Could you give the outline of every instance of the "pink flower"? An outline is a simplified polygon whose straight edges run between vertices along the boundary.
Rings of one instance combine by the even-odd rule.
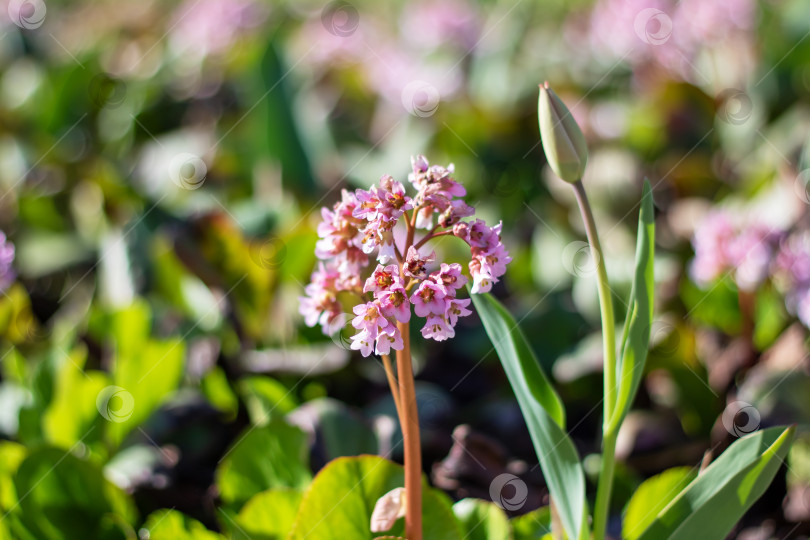
[[[470,293],[478,293],[489,292],[493,284],[499,282],[498,277],[505,274],[506,266],[512,259],[502,244],[500,239],[501,223],[490,228],[481,220],[477,220],[471,225],[463,227],[459,226],[454,227],[454,234],[464,239],[470,244],[472,258],[468,266],[473,279],[473,285]]]
[[[396,320],[403,323],[409,322],[411,315],[410,304],[405,287],[397,286],[389,290],[384,291],[379,295],[378,299],[380,303],[383,314],[387,317],[392,317]]]
[[[422,336],[427,339],[433,339],[437,341],[442,341],[454,337],[455,333],[453,326],[449,324],[443,316],[433,314],[429,314],[427,318],[425,326],[421,330]]]
[[[350,348],[354,350],[359,350],[363,356],[369,356],[374,349],[375,340],[368,331],[363,330],[350,338],[352,341]]]
[[[371,292],[376,296],[381,292],[387,291],[394,287],[404,287],[400,277],[397,265],[390,265],[386,266],[378,265],[370,277],[366,281],[362,292]]]
[[[487,248],[493,240],[493,234],[497,235],[492,228],[488,227],[484,221],[477,218],[471,225],[468,230],[468,235],[467,240],[471,247],[483,248]],[[496,237],[495,241],[498,241]]]
[[[358,204],[353,213],[354,217],[371,221],[382,219],[386,221],[397,221],[404,212],[413,208],[413,201],[407,196],[403,185],[388,175],[383,175],[378,186],[373,186],[368,192],[361,189],[356,190]]]
[[[435,260],[435,252],[433,252],[427,256],[423,256],[412,246],[410,246],[406,256],[404,268],[404,274],[409,277],[415,279],[424,279],[427,275],[427,265]]]
[[[414,306],[414,310],[417,316],[424,317],[429,314],[442,315],[446,312],[445,294],[437,283],[429,280],[422,281],[417,289],[411,297],[411,301]]]
[[[494,277],[482,269],[479,260],[473,259],[469,264],[469,268],[473,278],[473,284],[470,290],[471,293],[476,294],[489,292],[491,290],[493,283],[497,281]]]
[[[352,214],[358,203],[356,197],[348,191],[343,190],[341,201],[335,205],[333,210],[322,208],[322,216],[323,220],[318,227],[318,234],[320,239],[316,244],[315,255],[321,259],[335,258],[342,270],[358,273],[360,268],[368,264],[368,257],[361,248],[362,244],[362,236],[359,229],[362,225],[362,221],[354,218]]]
[[[473,312],[465,308],[470,305],[471,299],[452,299],[447,304],[447,310],[445,314],[445,317],[449,322],[451,326],[455,326],[459,317],[464,317],[469,315]]]
[[[466,277],[462,275],[462,268],[460,264],[456,263],[449,264],[442,263],[438,272],[432,272],[431,277],[440,288],[445,295],[450,296],[455,296],[457,290],[461,288],[468,281]]]
[[[331,262],[326,264],[321,262],[316,271],[312,273],[311,283],[305,287],[305,296],[299,298],[299,311],[304,318],[307,325],[311,327],[320,324],[324,333],[328,335],[340,329],[345,323],[345,315],[342,311],[342,306],[337,299],[337,292],[344,290],[350,290],[357,285],[353,277],[342,274]]]
[[[358,305],[353,308],[353,311],[356,316],[352,321],[352,326],[361,331],[361,333],[365,332],[371,340],[376,339],[380,331],[389,326],[390,322],[383,316],[381,307],[377,301]]]
[[[397,350],[401,350],[404,346],[399,329],[394,325],[392,325],[379,335],[376,342],[375,354],[380,355],[386,355],[390,354],[391,349]]]

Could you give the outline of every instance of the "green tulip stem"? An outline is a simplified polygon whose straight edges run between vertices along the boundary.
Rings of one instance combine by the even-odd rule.
[[[617,400],[615,324],[612,299],[605,264],[605,259],[599,239],[593,214],[582,182],[579,180],[573,184],[574,192],[581,212],[597,273],[597,283],[602,322],[604,365],[604,389],[603,446],[601,465],[594,516],[593,540],[603,540],[608,517],[615,465],[615,450],[617,430],[607,431],[610,419]]]

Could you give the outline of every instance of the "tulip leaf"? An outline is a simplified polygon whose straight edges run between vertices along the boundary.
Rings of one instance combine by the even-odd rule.
[[[775,427],[755,432],[734,442],[723,454],[692,482],[659,513],[651,524],[637,539],[641,540],[693,540],[697,538],[725,538],[742,516],[765,491],[782,465],[795,433],[795,427]]]
[[[636,255],[635,272],[617,368],[618,399],[605,432],[613,432],[618,429],[622,421],[631,407],[642,378],[649,344],[653,313],[654,277],[654,246],[655,240],[653,199],[649,182],[645,179],[639,219]]]
[[[685,488],[696,476],[697,468],[683,467],[676,467],[667,470],[644,481],[635,492],[628,503],[624,514],[622,536],[628,540],[636,540],[655,519],[659,512]]]
[[[565,431],[564,409],[561,401],[541,369],[539,363],[515,320],[503,306],[491,295],[472,294],[471,297],[488,335],[500,359],[525,419],[544,475],[552,497],[557,503],[562,523],[569,538],[578,539],[584,532],[584,522],[587,512],[584,475],[576,449]]]

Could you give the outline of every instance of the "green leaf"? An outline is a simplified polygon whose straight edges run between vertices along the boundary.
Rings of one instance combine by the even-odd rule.
[[[134,534],[132,527],[136,520],[134,504],[124,492],[106,480],[100,467],[93,463],[84,461],[61,449],[51,448],[42,448],[32,452],[20,465],[14,478],[14,486],[17,494],[24,494],[12,511],[16,519],[12,524],[16,537],[44,540],[71,540],[79,538],[92,538],[102,540],[122,540],[126,537],[125,530]]]
[[[370,533],[371,514],[378,499],[391,490],[404,485],[403,470],[401,466],[377,456],[337,458],[321,470],[305,493],[292,531],[287,540],[317,539],[322,540],[370,540],[380,537],[403,537],[404,519],[400,519],[391,530],[383,534]],[[433,540],[461,540],[462,536],[445,495],[430,488],[423,481],[423,538]]]
[[[514,319],[502,305],[491,295],[472,294],[471,297],[487,333],[497,352],[525,419],[544,475],[552,497],[557,503],[562,522],[569,537],[577,540],[584,532],[584,524],[587,514],[587,506],[585,496],[585,478],[576,449],[565,431],[564,409],[561,401],[541,369],[535,356]]]
[[[10,511],[18,504],[18,496],[13,481],[13,477],[21,463],[27,455],[27,450],[23,445],[8,441],[0,441],[0,538],[12,538],[10,530],[10,521],[5,518]]]
[[[99,412],[97,408],[97,397],[102,390],[110,384],[106,374],[96,371],[85,372],[83,368],[86,357],[86,350],[80,347],[68,353],[62,354],[58,361],[55,375],[53,399],[42,417],[43,431],[51,444],[61,447],[67,450],[81,440],[84,444],[91,445],[99,440],[100,430],[94,428],[99,420]]]
[[[627,505],[623,522],[623,538],[634,540],[653,522],[660,511],[684,489],[696,476],[696,469],[688,467],[676,467],[665,471],[644,481],[633,495]]]
[[[234,539],[269,540],[280,540],[285,538],[292,529],[303,495],[301,491],[288,489],[275,489],[262,492],[251,498],[240,511],[235,521],[238,526],[233,528]]]
[[[461,526],[465,540],[512,540],[511,528],[507,517],[501,508],[491,502],[478,499],[468,498],[459,501],[453,505],[453,511]]]
[[[117,411],[115,418],[109,425],[110,438],[113,444],[119,444],[127,433],[145,421],[177,389],[183,374],[185,350],[184,342],[178,338],[164,341],[148,340],[139,344],[137,353],[118,355],[113,372],[114,385],[123,389],[131,395],[131,400],[123,398],[125,410]]]
[[[544,506],[528,513],[517,517],[511,520],[511,524],[514,536],[514,540],[535,540],[551,533],[551,515],[549,506]]]
[[[265,425],[273,419],[280,419],[293,410],[297,404],[289,389],[277,380],[269,377],[256,375],[243,378],[239,380],[238,385],[239,392],[244,401],[252,424],[257,425]]]
[[[200,386],[203,393],[210,403],[215,407],[224,413],[230,418],[235,418],[237,414],[239,405],[238,398],[230,386],[225,372],[220,366],[214,366],[203,378],[200,382]]]
[[[302,431],[281,421],[276,421],[265,426],[248,428],[237,440],[235,444],[227,453],[216,472],[217,482],[223,501],[230,505],[240,506],[253,496],[265,490],[281,487],[294,488],[304,488],[312,480],[309,465],[308,446],[306,436]]]
[[[159,510],[149,515],[143,528],[147,531],[149,540],[224,540],[223,536],[206,528],[202,523],[175,510]]]
[[[648,351],[653,314],[654,276],[654,248],[655,240],[653,199],[649,181],[645,180],[644,184],[638,228],[635,272],[616,373],[617,377],[618,397],[606,432],[615,432],[631,407],[643,374]]]
[[[795,427],[786,428],[776,427],[759,431],[735,441],[726,451],[660,512],[650,526],[638,538],[642,540],[693,540],[697,538],[724,538],[753,503],[763,494],[783,462],[795,433]]]

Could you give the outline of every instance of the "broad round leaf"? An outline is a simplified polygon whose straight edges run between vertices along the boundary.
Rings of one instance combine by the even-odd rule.
[[[304,488],[309,482],[311,478],[306,437],[302,431],[281,421],[275,421],[267,425],[250,427],[237,438],[237,442],[231,447],[217,470],[217,483],[223,500],[228,504],[239,506],[256,494],[269,489],[281,487],[294,488]]]
[[[404,485],[403,467],[378,456],[340,457],[329,463],[315,478],[305,494],[292,532],[287,540],[300,540],[316,538],[320,540],[372,540],[382,535],[370,533],[370,518],[377,500],[391,490]],[[461,540],[462,536],[445,495],[430,488],[423,482],[423,538],[433,540]],[[403,537],[403,518],[386,535],[395,537]]]

